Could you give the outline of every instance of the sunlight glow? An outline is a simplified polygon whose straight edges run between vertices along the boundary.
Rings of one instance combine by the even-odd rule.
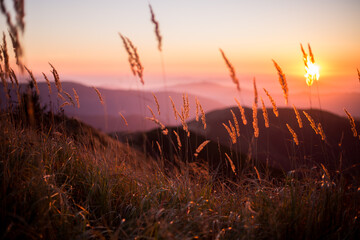
[[[310,86],[313,84],[314,80],[318,81],[320,76],[319,71],[319,66],[312,61],[310,56],[307,56],[306,60],[305,69],[306,72],[304,76],[305,76],[307,85]]]

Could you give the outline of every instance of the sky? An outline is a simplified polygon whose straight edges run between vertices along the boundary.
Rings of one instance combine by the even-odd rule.
[[[183,83],[208,81],[226,85],[232,84],[228,71],[219,51],[219,47],[223,50],[233,65],[243,88],[252,88],[252,79],[256,77],[258,85],[279,91],[278,78],[272,59],[278,63],[287,77],[289,88],[300,91],[306,90],[304,66],[300,49],[300,42],[305,46],[310,43],[317,63],[320,67],[319,87],[326,91],[360,91],[356,68],[360,68],[360,0],[354,0],[271,0],[254,0],[250,1],[230,0],[219,1],[215,0],[102,0],[32,0],[25,2],[25,32],[22,38],[25,50],[25,64],[41,79],[41,71],[50,74],[49,62],[55,66],[63,81],[74,81],[86,84],[111,88],[142,89],[154,88]],[[144,70],[144,86],[132,75],[128,62],[128,58],[118,33],[128,36],[137,47]],[[158,51],[153,25],[150,20],[149,2],[151,4],[160,26],[160,32],[163,38],[163,52]],[[6,31],[5,17],[0,15],[0,31]],[[9,9],[12,7],[11,1],[5,1]]]

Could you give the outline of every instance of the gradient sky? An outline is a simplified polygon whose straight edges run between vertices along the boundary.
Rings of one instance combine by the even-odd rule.
[[[227,69],[218,49],[222,48],[233,65],[243,87],[252,87],[252,78],[256,77],[258,85],[266,87],[277,84],[277,74],[271,60],[276,60],[287,76],[290,89],[306,89],[300,43],[311,44],[316,62],[321,66],[319,86],[325,89],[360,91],[356,68],[360,68],[360,0],[354,0],[254,0],[250,1],[228,0],[224,1],[212,0],[125,0],[30,0],[26,3],[26,31],[23,37],[25,52],[25,63],[35,74],[50,73],[49,61],[55,66],[63,80],[72,80],[91,85],[130,88],[139,87],[139,81],[131,75],[126,53],[118,34],[120,32],[130,38],[137,47],[144,67],[145,89],[163,85],[161,57],[158,51],[153,25],[150,21],[149,2],[151,3],[157,19],[160,24],[160,31],[163,37],[163,53],[167,84],[196,81],[210,81],[232,85]],[[2,31],[6,30],[5,18],[1,14],[0,21]],[[5,1],[10,8],[11,2]]]

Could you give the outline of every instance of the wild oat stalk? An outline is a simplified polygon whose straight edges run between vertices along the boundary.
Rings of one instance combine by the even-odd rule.
[[[354,119],[350,113],[344,108],[344,110],[347,115],[350,122],[352,133],[353,131],[353,136],[355,137],[357,136],[357,132]]]
[[[24,67],[28,73],[31,79],[34,84],[37,94],[40,94],[40,92],[38,88],[37,82],[32,72],[33,71],[30,71],[25,65]]]
[[[147,117],[144,119],[149,120],[155,123],[160,126],[161,129],[163,134],[166,135],[168,134],[168,130],[165,126],[165,125],[160,122],[157,118],[153,117],[149,118],[151,117]]]
[[[180,150],[182,146],[179,134],[174,130],[173,131],[173,132],[175,135],[177,139],[178,149]]]
[[[155,33],[158,43],[158,49],[161,53],[162,49],[162,36],[160,35],[159,24],[157,20],[155,19],[155,15],[153,11],[152,7],[149,3],[149,7],[151,16],[151,20],[152,22],[155,26]]]
[[[294,104],[293,107],[297,120],[299,127],[300,128],[304,127],[303,126],[301,117],[298,111],[295,106]]]
[[[196,109],[196,115],[195,119],[197,123],[199,120],[199,114],[200,108],[199,110],[200,106],[199,108],[199,102],[197,97],[195,97]]]
[[[253,109],[252,107],[253,113],[253,124],[254,134],[255,138],[258,138],[259,134],[258,122],[257,115],[257,106],[254,102],[253,105]]]
[[[205,140],[204,142],[200,144],[196,150],[196,152],[194,154],[195,157],[198,157],[199,154],[203,149],[210,141],[211,140]]]
[[[178,113],[178,115],[181,121],[183,128],[183,130],[187,133],[187,137],[190,137],[190,134],[187,123],[186,122],[185,115],[184,117],[184,112],[181,113],[183,114]]]
[[[95,90],[99,98],[101,104],[104,105],[104,101],[102,96],[100,92],[97,88],[93,86],[92,88]]]
[[[190,108],[188,94],[183,93],[183,107],[184,115],[185,119],[188,119],[190,116]]]
[[[230,164],[232,170],[235,175],[237,175],[235,166],[233,162],[227,153],[225,153],[225,155],[227,158]]]
[[[316,126],[315,121],[313,119],[307,112],[303,111],[304,115],[305,115],[309,122],[311,127],[312,127],[316,134],[319,134],[318,129]]]
[[[242,121],[244,125],[247,125],[247,122],[244,108],[242,107],[239,101],[235,98],[234,98],[237,104],[241,114]]]
[[[57,71],[54,66],[50,63],[48,64],[50,65],[52,69],[51,71],[53,75],[56,87],[57,87],[58,92],[62,93],[60,92],[62,92],[62,87],[59,75]]]
[[[290,133],[292,134],[293,138],[294,141],[296,145],[299,145],[299,143],[297,135],[293,129],[289,126],[290,125],[286,123],[286,125]]]
[[[124,46],[125,49],[128,54],[128,59],[130,66],[132,72],[134,76],[138,76],[143,86],[144,84],[143,73],[143,69],[144,69],[140,61],[139,55],[138,54],[137,49],[129,38],[126,37],[119,33],[119,35],[121,38],[123,42]]]
[[[285,75],[279,65],[273,60],[272,60],[277,71],[279,76],[279,81],[283,90],[283,94],[285,99],[286,106],[288,103],[288,88],[286,79]]]
[[[65,91],[62,92],[67,96],[70,101],[70,102],[75,108],[75,104],[70,94]]]
[[[235,126],[236,132],[237,137],[240,137],[240,130],[238,121],[235,114],[231,109],[230,111],[232,115]]]
[[[124,122],[127,127],[128,125],[128,123],[126,119],[121,112],[118,112],[119,116],[120,115]]]
[[[225,54],[222,49],[219,49],[224,60],[229,70],[230,74],[230,76],[232,80],[236,85],[237,86],[237,90],[240,91],[239,81],[236,76],[235,70],[231,63],[230,62],[227,58]]]
[[[321,123],[318,123],[317,127],[318,129],[318,131],[323,141],[325,141],[326,137],[322,126]]]
[[[206,116],[201,104],[199,102],[199,106],[201,114],[201,118],[203,125],[204,131],[207,127],[206,120]]]
[[[170,101],[171,101],[174,114],[175,120],[179,119],[178,118],[179,113],[178,112],[176,108],[176,106],[172,98],[171,97],[170,95],[169,97]]]
[[[265,123],[265,127],[268,128],[269,128],[269,120],[267,110],[264,103],[263,99],[260,97],[260,98],[262,105],[262,110]]]
[[[229,136],[233,144],[237,143],[236,142],[236,132],[234,132],[231,130],[235,128],[232,127],[232,129],[224,123],[221,124],[225,127],[225,128],[228,133]],[[230,120],[229,122],[229,126],[231,124]]]
[[[253,80],[254,94],[254,100],[255,104],[258,104],[258,93],[256,84],[256,80],[254,76]]]
[[[269,93],[264,87],[263,89],[264,91],[268,97],[272,104],[273,108],[273,112],[277,118],[279,115],[277,108],[276,103]]]
[[[77,105],[78,108],[80,108],[79,96],[78,95],[75,89],[73,88],[72,88],[74,95]]]
[[[359,83],[360,81],[360,72],[358,68],[357,70],[358,75]]]
[[[160,106],[157,98],[155,94],[153,92],[152,94],[157,107],[158,115],[160,115]]]
[[[57,97],[61,99],[61,100],[65,102],[67,100],[63,97],[65,96],[62,96],[62,94],[58,92]]]

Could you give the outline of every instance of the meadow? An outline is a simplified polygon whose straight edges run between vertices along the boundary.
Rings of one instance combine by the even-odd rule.
[[[10,65],[5,34],[1,48],[1,61],[2,99],[0,117],[0,203],[0,234],[2,239],[360,239],[360,167],[359,162],[360,140],[357,129],[360,123],[345,109],[346,118],[315,109],[279,108],[269,92],[264,90],[271,107],[267,108],[259,96],[255,79],[253,106],[246,107],[236,100],[234,107],[209,113],[205,112],[200,101],[196,98],[191,109],[188,96],[183,94],[180,108],[170,97],[167,106],[178,125],[166,126],[161,119],[163,107],[153,93],[153,108],[147,105],[146,121],[152,122],[156,128],[145,132],[107,134],[63,113],[65,108],[81,108],[81,96],[73,87],[72,92],[64,90],[57,68],[50,64],[51,76],[43,75],[48,87],[48,94],[56,94],[56,100],[41,104],[39,82],[29,69],[24,66],[24,71],[28,76],[28,84],[20,84],[17,76]],[[120,35],[129,59],[131,70],[140,83],[146,81],[137,49],[128,37]],[[220,48],[220,55],[224,60],[236,88],[240,91],[239,81],[231,62]],[[288,97],[285,73],[277,63],[273,61],[286,102]],[[268,162],[269,155],[263,155],[263,150],[268,153],[278,145],[288,146],[285,153],[276,152]],[[150,7],[159,49],[161,53],[161,37],[155,16]],[[106,102],[100,90],[94,87],[92,91],[105,110]],[[128,124],[127,118],[120,113],[119,118],[124,125]]]

